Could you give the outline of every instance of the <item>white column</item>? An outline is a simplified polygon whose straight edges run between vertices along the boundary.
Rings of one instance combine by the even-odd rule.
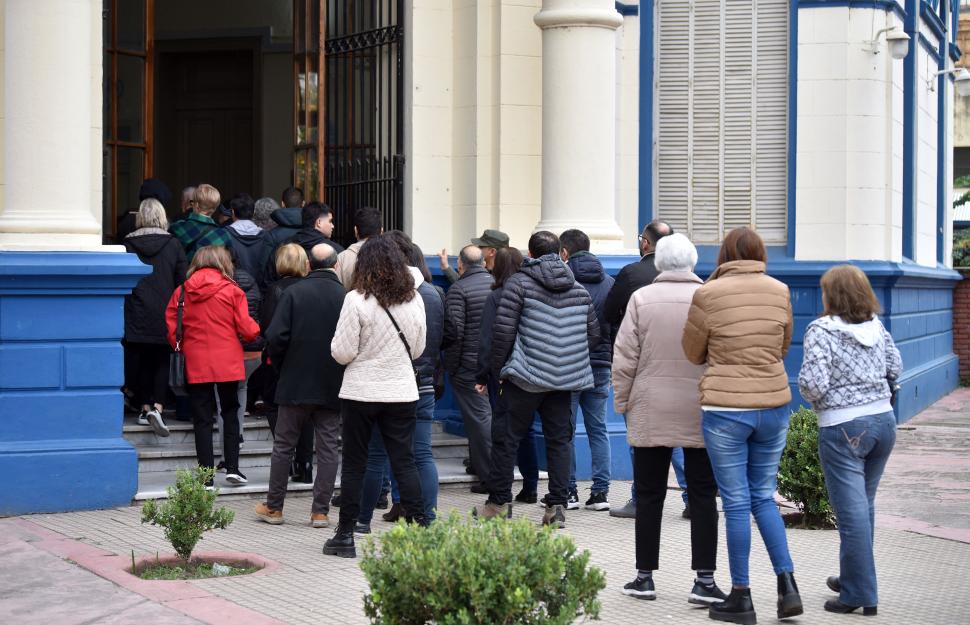
[[[70,250],[101,249],[100,211],[91,208],[93,167],[100,167],[93,159],[92,113],[101,96],[92,97],[92,72],[101,68],[92,66],[92,0],[6,0],[4,10],[2,203],[0,207],[0,249]]]
[[[598,251],[618,250],[622,248],[622,232],[616,222],[616,38],[616,30],[623,22],[613,0],[543,0],[541,11],[533,19],[542,30],[542,211],[537,230],[549,230],[557,234],[569,228],[579,228],[588,234]]]

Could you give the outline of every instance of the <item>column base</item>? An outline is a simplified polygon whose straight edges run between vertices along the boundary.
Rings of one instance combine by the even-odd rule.
[[[130,504],[137,488],[137,452],[122,438],[123,406],[120,388],[125,382],[121,341],[124,327],[123,298],[150,269],[134,255],[109,252],[0,252],[0,401],[4,406],[0,429],[0,515],[92,509]]]
[[[546,230],[552,232],[558,236],[563,232],[570,229],[579,229],[589,236],[593,253],[606,253],[619,254],[625,251],[623,242],[624,234],[617,223],[613,220],[581,220],[559,219],[543,219],[536,225],[534,232]]]

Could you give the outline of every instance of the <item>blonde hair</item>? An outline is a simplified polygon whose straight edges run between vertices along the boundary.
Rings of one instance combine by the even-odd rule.
[[[308,255],[303,247],[294,243],[289,243],[280,247],[276,253],[275,265],[277,273],[282,277],[284,276],[305,277],[308,273]]]
[[[234,268],[230,254],[224,246],[204,246],[197,250],[194,255],[187,273],[186,278],[191,277],[196,271],[207,268],[212,268],[221,272],[226,278],[230,279],[234,271]]]
[[[865,273],[856,266],[845,264],[830,268],[821,278],[821,285],[825,302],[823,316],[837,316],[847,323],[854,324],[863,323],[872,319],[881,312],[880,304]]]
[[[194,196],[195,208],[198,213],[207,216],[211,216],[218,206],[221,200],[221,196],[218,190],[210,184],[201,184],[196,188]]]
[[[154,198],[147,198],[141,202],[135,220],[136,229],[147,228],[157,228],[167,230],[169,225],[164,207],[161,202]]]

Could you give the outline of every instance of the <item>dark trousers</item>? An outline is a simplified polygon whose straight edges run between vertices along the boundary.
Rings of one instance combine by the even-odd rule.
[[[308,423],[316,439],[316,469],[313,492],[312,513],[319,514],[328,514],[339,462],[340,412],[315,405],[280,405],[272,454],[267,505],[271,510],[282,510],[287,488],[290,465],[303,431]]]
[[[379,428],[391,465],[392,471],[398,483],[405,516],[424,523],[424,505],[420,481],[415,462],[413,448],[417,402],[395,403],[362,402],[343,400],[341,408],[343,453],[341,479],[341,493],[340,524],[344,527],[352,527],[356,522],[359,514],[362,485],[368,457],[368,448],[375,423]]]
[[[475,388],[475,379],[471,372],[463,369],[451,377],[453,396],[460,410],[469,442],[469,458],[473,469],[480,480],[486,479],[490,471],[492,442],[491,437],[492,409],[487,395],[479,394]]]
[[[635,447],[634,452],[634,482],[636,489],[636,519],[635,523],[636,565],[639,570],[658,570],[662,519],[672,453],[672,447]],[[716,570],[717,530],[716,484],[709,458],[704,448],[684,448],[685,470],[690,511],[692,570]]]
[[[214,456],[212,438],[216,409],[215,394],[218,393],[223,421],[223,455],[227,472],[239,470],[239,424],[237,416],[238,404],[238,381],[213,383],[188,384],[188,393],[191,404],[196,450],[199,466],[214,468]]]
[[[136,343],[126,343],[125,349],[129,362],[128,382],[130,390],[134,393],[134,403],[137,408],[145,405],[164,404],[168,393],[168,369],[171,350],[168,345],[160,344]]]
[[[496,413],[501,413],[498,436],[493,440],[492,459],[492,468],[488,482],[489,500],[500,505],[512,502],[511,490],[514,477],[514,465],[519,443],[532,425],[535,413],[539,414],[546,445],[546,451],[549,479],[549,493],[547,501],[551,505],[567,505],[573,431],[571,416],[572,394],[567,391],[552,391],[533,393],[523,390],[511,382],[505,381],[500,386],[498,401],[503,405]]]

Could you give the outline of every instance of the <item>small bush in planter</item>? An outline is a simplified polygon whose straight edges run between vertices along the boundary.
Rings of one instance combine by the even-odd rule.
[[[225,528],[234,520],[234,513],[226,508],[214,509],[217,491],[205,489],[205,483],[214,476],[214,469],[201,467],[194,470],[177,470],[176,484],[167,488],[168,500],[160,505],[154,500],[149,500],[143,505],[141,523],[147,522],[163,527],[165,536],[177,554],[184,562],[188,563],[193,549],[206,531]]]
[[[803,515],[801,527],[833,527],[833,512],[828,500],[827,492],[818,452],[818,417],[812,410],[803,406],[791,416],[786,447],[781,458],[778,477],[778,490],[781,495],[798,506]]]
[[[528,520],[497,519],[484,522],[469,522],[455,513],[425,528],[401,523],[381,536],[379,551],[375,539],[367,540],[361,565],[370,586],[370,594],[365,597],[365,612],[374,625],[499,625],[503,624],[564,625],[573,623],[580,615],[597,620],[600,607],[596,594],[605,587],[605,575],[597,568],[588,566],[589,554],[585,551],[579,554],[571,538],[547,529],[539,530]]]

